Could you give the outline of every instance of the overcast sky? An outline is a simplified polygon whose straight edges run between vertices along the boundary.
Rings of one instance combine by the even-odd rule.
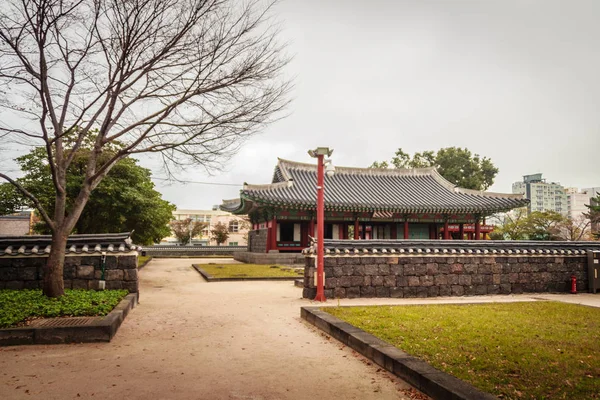
[[[350,0],[282,0],[275,10],[283,28],[281,40],[290,42],[288,50],[295,58],[288,67],[288,74],[296,77],[289,117],[272,125],[261,134],[252,138],[221,172],[209,176],[200,168],[181,174],[180,179],[237,184],[270,182],[277,157],[311,163],[307,150],[319,146],[334,148],[333,160],[336,165],[366,167],[376,160],[390,159],[399,146],[409,153],[451,146],[466,147],[478,154],[489,157],[500,170],[492,191],[510,192],[512,183],[526,174],[542,172],[548,180],[578,187],[600,186],[600,58],[600,1],[496,0],[450,1]],[[157,187],[164,197],[181,208],[206,209],[226,198],[237,198],[240,188],[194,184],[166,184],[157,180]],[[143,160],[144,165],[153,167],[157,176],[162,175],[151,160]]]

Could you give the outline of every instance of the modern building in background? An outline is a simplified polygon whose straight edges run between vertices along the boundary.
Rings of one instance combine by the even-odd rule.
[[[20,236],[32,234],[33,220],[34,214],[32,210],[23,211],[9,215],[0,216],[0,236]]]
[[[555,182],[547,182],[542,177],[542,172],[537,174],[527,175],[523,176],[523,181],[513,183],[511,191],[515,194],[522,194],[531,201],[528,206],[528,212],[543,211],[554,211],[568,217],[568,205],[567,194],[563,186]]]
[[[568,216],[573,219],[577,219],[578,218],[589,211],[587,205],[590,205],[592,198],[597,196],[600,191],[600,187],[593,187],[591,188],[585,188],[580,191],[576,188],[570,188],[564,189],[567,195],[568,207]]]
[[[223,246],[247,246],[247,236],[249,228],[249,224],[242,218],[214,207],[212,210],[204,210],[178,209],[173,212],[173,220],[180,220],[191,219],[195,221],[207,223],[200,236],[192,239],[192,245],[216,245],[215,241],[210,239],[210,233],[214,226],[219,223],[223,223],[228,229],[229,233],[229,237]],[[177,244],[178,242],[174,235],[163,239],[163,244]]]

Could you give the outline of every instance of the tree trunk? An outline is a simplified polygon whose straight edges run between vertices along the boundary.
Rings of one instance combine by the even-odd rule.
[[[59,230],[53,233],[52,237],[51,250],[44,271],[43,293],[48,297],[56,298],[62,296],[64,293],[64,283],[63,274],[67,240],[68,236],[69,235]]]

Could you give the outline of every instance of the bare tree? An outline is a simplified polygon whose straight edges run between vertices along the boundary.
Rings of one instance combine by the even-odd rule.
[[[584,215],[580,215],[573,218],[566,218],[557,225],[558,237],[561,240],[571,241],[590,240],[592,237],[590,228],[591,224],[591,220]]]
[[[44,276],[43,293],[54,298],[64,293],[63,266],[67,237],[72,231],[92,191],[120,159],[130,155],[145,153],[160,153],[167,167],[194,165],[213,168],[236,151],[245,138],[281,116],[280,111],[286,106],[290,84],[281,74],[288,61],[283,46],[276,41],[277,31],[272,21],[272,2],[263,8],[258,0],[243,5],[233,0],[4,0],[0,12],[0,104],[4,121],[25,121],[17,126],[0,125],[0,138],[29,146],[44,146],[56,194],[54,213],[50,216],[36,198],[5,172],[0,172],[0,176],[15,186],[33,202],[52,232],[52,245]],[[92,145],[80,192],[75,199],[66,199],[66,172],[82,143],[89,139]],[[111,157],[100,157],[109,146],[118,148]]]

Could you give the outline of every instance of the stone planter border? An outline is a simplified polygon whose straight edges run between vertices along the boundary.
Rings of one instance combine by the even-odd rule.
[[[300,277],[245,277],[223,278],[216,278],[211,275],[204,270],[197,264],[192,264],[193,268],[208,282],[217,282],[240,281],[294,281]]]
[[[323,311],[318,307],[301,307],[301,317],[308,322],[373,361],[378,365],[409,383],[422,392],[437,400],[493,400],[498,398],[490,394],[480,391],[470,384],[444,372],[436,369],[424,361],[410,355],[366,332]]]
[[[68,325],[52,327],[38,327],[32,326],[13,328],[0,329],[0,346],[37,344],[54,344],[77,343],[104,342],[110,342],[115,335],[121,324],[131,309],[137,305],[138,299],[138,293],[130,293],[106,316],[90,323],[81,325]]]

